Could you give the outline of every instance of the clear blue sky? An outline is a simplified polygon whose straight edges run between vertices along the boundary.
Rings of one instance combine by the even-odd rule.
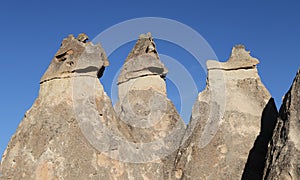
[[[280,106],[281,98],[286,92],[290,86],[297,70],[300,65],[300,10],[300,2],[295,0],[287,1],[270,0],[262,1],[230,1],[216,0],[208,1],[171,1],[167,0],[163,1],[152,0],[148,1],[125,0],[113,1],[98,1],[100,0],[80,1],[76,0],[68,1],[55,0],[47,1],[28,0],[24,1],[12,1],[1,2],[0,9],[0,27],[1,41],[0,45],[1,73],[0,77],[1,87],[0,100],[1,98],[0,154],[2,154],[8,142],[22,119],[25,112],[30,108],[38,94],[40,79],[60,45],[61,40],[69,34],[77,34],[85,31],[92,38],[110,26],[129,19],[148,16],[170,18],[190,26],[204,37],[212,47],[220,61],[224,61],[228,59],[232,46],[243,43],[252,55],[260,60],[258,67],[262,81],[275,99],[278,107]],[[127,54],[134,44],[133,42],[120,48],[109,57],[111,65],[101,80],[106,90],[109,91],[114,71],[121,66]],[[180,59],[187,68],[192,68],[190,55],[179,48],[162,41],[157,41],[158,52]],[[203,89],[205,82],[205,75],[202,69],[197,70],[191,70],[195,79],[199,78],[198,87]],[[178,106],[176,97],[172,100]],[[169,88],[173,86],[169,82]]]

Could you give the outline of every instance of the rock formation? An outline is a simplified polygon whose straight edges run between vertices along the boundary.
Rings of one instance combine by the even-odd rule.
[[[91,106],[90,112],[98,111],[98,116],[106,116],[106,119],[113,118],[114,112],[112,108],[106,105],[110,103],[109,99],[104,92],[102,87],[97,77],[108,63],[105,53],[99,44],[95,45],[88,43],[81,42],[71,35],[63,40],[61,47],[55,55],[48,69],[41,80],[39,95],[31,108],[26,113],[16,132],[10,141],[8,146],[2,158],[1,165],[2,179],[82,179],[91,178],[98,179],[107,175],[106,170],[99,168],[103,162],[101,155],[87,140],[84,135],[84,131],[79,127],[86,122],[79,122],[78,117],[81,112],[75,113],[86,105],[94,103],[97,106]],[[90,88],[94,93],[87,94]],[[80,86],[75,84],[81,82]],[[80,96],[74,97],[80,93]],[[88,102],[89,98],[92,101]]]
[[[121,120],[134,127],[144,128],[155,127],[155,125],[160,125],[159,129],[169,126],[167,124],[163,125],[158,123],[168,122],[169,112],[173,112],[172,115],[176,112],[175,108],[172,104],[170,100],[167,99],[166,94],[166,85],[164,79],[167,73],[167,69],[160,60],[156,52],[155,45],[150,33],[141,35],[135,46],[123,65],[118,81],[119,101],[116,106],[115,109]],[[185,129],[185,125],[177,113],[176,121],[173,122],[175,125],[178,120],[181,128]],[[150,51],[147,49],[153,49]],[[154,129],[151,130],[153,133]]]
[[[128,56],[123,66],[118,79],[119,102],[115,106],[115,110],[119,119],[130,127],[130,140],[136,143],[141,150],[140,153],[135,155],[135,159],[130,162],[143,163],[131,169],[136,172],[134,177],[137,179],[167,179],[170,173],[165,169],[172,169],[173,165],[173,158],[175,160],[176,152],[180,144],[180,141],[185,131],[185,124],[181,118],[172,102],[167,98],[166,91],[165,77],[167,73],[167,69],[159,59],[154,42],[150,33],[140,35],[140,36],[135,46]],[[149,172],[141,177],[143,171]],[[127,170],[132,168],[127,166]],[[151,166],[151,172],[148,170]]]
[[[207,61],[208,76],[206,89],[200,93],[193,107],[191,118],[187,128],[172,103],[167,97],[165,80],[168,70],[160,60],[151,34],[142,34],[125,61],[118,79],[119,99],[114,108],[99,81],[109,63],[102,46],[88,42],[88,36],[82,33],[76,38],[72,35],[64,39],[60,48],[57,52],[40,82],[40,89],[38,97],[31,108],[26,113],[16,132],[11,139],[2,157],[0,168],[0,179],[95,179],[122,180],[143,179],[147,180],[202,179],[299,179],[299,133],[300,69],[291,89],[285,97],[279,116],[273,100],[261,81],[256,68],[259,61],[251,56],[242,45],[234,46],[228,62]]]
[[[254,143],[254,145],[250,151],[249,154],[246,165],[245,166],[243,174],[242,179],[247,180],[258,179],[262,179],[263,177],[264,170],[265,164],[265,158],[267,154],[268,149],[268,145],[272,137],[273,131],[274,130],[278,115],[278,112],[273,98],[271,98],[263,110],[261,119],[260,132]]]
[[[148,90],[152,89],[157,92],[163,95],[166,95],[166,85],[164,79],[168,71],[164,65],[159,59],[155,46],[153,39],[150,33],[146,34],[141,34],[135,46],[126,59],[118,79],[118,88],[119,98],[121,102],[129,91],[140,90]]]
[[[230,58],[227,62],[207,61],[208,76],[206,89],[200,93],[192,111],[192,116],[176,160],[174,178],[181,179],[193,179],[196,177],[199,179],[241,179],[246,161],[247,161],[249,151],[252,147],[259,133],[261,120],[261,113],[271,97],[269,93],[262,83],[258,75],[256,66],[259,62],[257,59],[250,56],[243,46],[240,45],[233,48]]]
[[[1,161],[1,179],[164,179],[164,170],[168,165],[168,156],[175,153],[185,129],[185,125],[170,100],[166,98],[164,79],[167,71],[159,60],[155,48],[153,49],[154,43],[150,35],[141,36],[129,59],[124,65],[124,70],[121,74],[119,83],[121,95],[120,106],[123,110],[117,116],[108,97],[98,79],[102,75],[105,68],[109,64],[104,51],[101,46],[86,42],[87,37],[84,33],[75,38],[71,35],[63,41],[61,46],[41,80],[39,96],[20,124],[15,134],[10,141]],[[147,89],[143,79],[153,82],[151,88]],[[133,87],[122,98],[123,87]],[[136,73],[136,77],[133,71],[141,71]],[[145,129],[150,125],[152,129]],[[136,119],[130,119],[133,115]],[[118,116],[125,119],[120,120]],[[126,119],[132,120],[128,123]],[[132,62],[134,67],[130,66]]]
[[[299,136],[300,132],[300,68],[297,74],[290,89],[285,96],[283,100],[283,103],[280,109],[279,114],[278,120],[274,131],[272,139],[269,145],[269,148],[266,160],[266,164],[264,174],[264,179],[292,179],[300,179],[300,140]]]

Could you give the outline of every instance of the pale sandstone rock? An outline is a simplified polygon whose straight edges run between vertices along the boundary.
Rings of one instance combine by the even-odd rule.
[[[279,112],[279,116],[276,125],[271,142],[270,141],[268,153],[266,159],[266,165],[264,173],[264,179],[290,179],[288,180],[300,179],[300,140],[299,136],[300,132],[300,68],[297,74],[290,89],[285,96],[281,107]]]

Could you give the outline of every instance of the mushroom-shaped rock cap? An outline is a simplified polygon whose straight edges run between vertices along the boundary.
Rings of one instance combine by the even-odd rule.
[[[259,60],[251,56],[249,51],[246,51],[244,45],[237,45],[233,47],[230,58],[229,59],[227,62],[220,62],[212,60],[208,60],[207,63],[207,68],[208,70],[213,69],[220,69],[229,70],[245,68],[252,68],[256,66],[259,62]]]
[[[87,38],[86,40],[81,33],[78,37],[82,37],[81,39],[75,38],[72,34],[63,40],[60,48],[55,55],[48,68],[41,80],[40,83],[42,83],[52,79],[58,79],[68,77],[78,76],[83,75],[87,75],[97,77],[101,76],[105,67],[109,65],[109,62],[105,53],[105,52],[99,43],[95,45],[90,42],[86,43]]]
[[[168,71],[166,67],[164,65],[160,60],[157,53],[156,49],[155,44],[151,35],[151,33],[146,33],[148,34],[141,34],[134,47],[128,56],[122,68],[120,75],[119,74],[118,84],[129,81],[130,79],[134,79],[140,77],[151,75],[159,75],[163,78],[165,77]]]

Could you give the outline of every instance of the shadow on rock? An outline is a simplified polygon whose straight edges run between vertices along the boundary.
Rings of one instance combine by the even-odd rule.
[[[260,133],[256,139],[253,147],[250,151],[247,162],[245,166],[244,171],[242,177],[243,180],[250,180],[262,179],[264,170],[265,162],[265,158],[268,151],[268,144],[272,137],[274,128],[275,128],[276,123],[278,115],[278,112],[273,98],[271,98],[268,102],[263,111],[261,121],[261,129]]]

